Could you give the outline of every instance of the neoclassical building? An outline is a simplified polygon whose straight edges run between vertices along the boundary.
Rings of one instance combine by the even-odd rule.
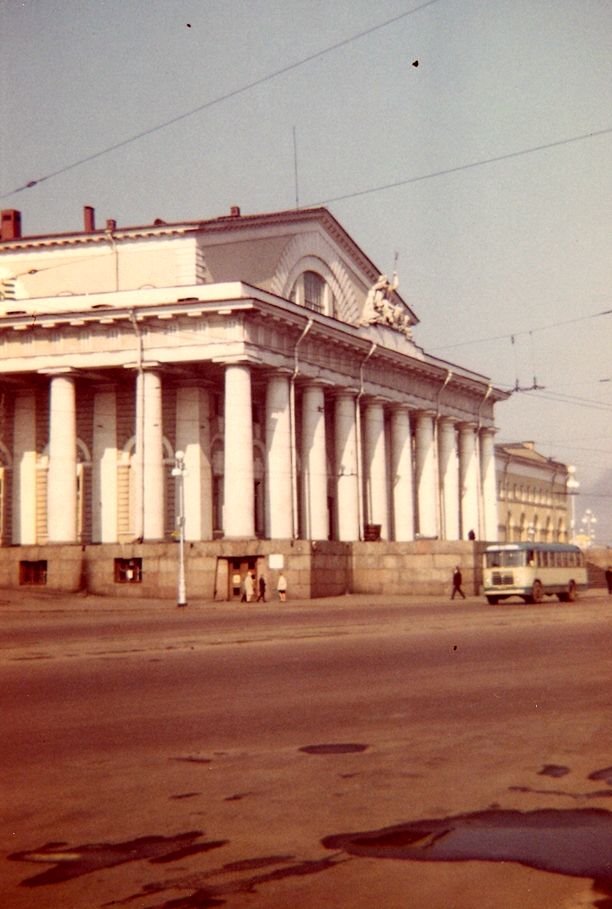
[[[427,539],[446,541],[498,539],[493,406],[507,396],[482,376],[424,353],[413,339],[418,317],[398,292],[397,277],[384,277],[326,208],[245,215],[233,207],[229,215],[203,221],[120,227],[112,220],[97,230],[94,210],[86,206],[82,231],[41,236],[24,236],[19,211],[3,210],[0,249],[0,541],[3,547],[38,547],[32,558],[19,560],[22,579],[60,545],[97,556],[106,551],[117,581],[130,558],[141,572],[141,553],[164,552],[177,535],[176,451],[185,453],[180,476],[184,538],[194,551],[227,560],[230,579],[258,553],[286,552],[286,567],[298,541],[351,544],[374,539],[392,545]]]
[[[568,542],[570,537],[572,484],[568,484],[571,474],[567,466],[555,459],[546,457],[537,451],[533,442],[524,442],[495,445],[499,517],[499,541],[512,542],[532,540],[539,542]]]

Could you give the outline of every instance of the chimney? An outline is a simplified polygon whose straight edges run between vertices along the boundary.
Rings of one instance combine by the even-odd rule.
[[[17,210],[9,209],[1,211],[1,218],[0,239],[1,241],[18,239],[21,238],[21,212]]]
[[[230,216],[233,217],[240,217],[241,215],[241,210],[239,206],[231,206],[230,211]]]
[[[95,210],[93,206],[86,205],[83,209],[84,225],[84,231],[87,233],[95,232]]]
[[[106,222],[106,226],[105,230],[108,232],[112,232],[116,229],[117,225],[117,221],[114,219],[107,219]]]

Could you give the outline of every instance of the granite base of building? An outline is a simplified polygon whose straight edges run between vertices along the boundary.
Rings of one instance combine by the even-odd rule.
[[[421,540],[410,543],[368,542],[343,543],[322,541],[284,540],[225,540],[185,543],[183,559],[187,599],[228,601],[241,599],[243,579],[247,571],[266,580],[266,599],[275,599],[279,575],[283,573],[287,581],[288,599],[306,599],[337,596],[349,593],[402,595],[443,595],[449,593],[453,569],[458,564],[462,568],[465,594],[479,594],[481,582],[481,554],[484,543]],[[180,555],[179,544],[164,542],[126,544],[25,546],[0,549],[0,587],[6,589],[31,587],[66,593],[81,591],[99,595],[144,599],[149,598],[171,599],[177,596]]]

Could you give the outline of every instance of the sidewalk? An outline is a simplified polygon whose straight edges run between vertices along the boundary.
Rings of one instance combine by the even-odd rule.
[[[38,612],[114,612],[137,613],[175,610],[177,614],[181,612],[174,599],[122,597],[110,597],[85,593],[67,593],[54,591],[21,589],[0,589],[0,618],[3,612]],[[186,610],[213,610],[218,613],[242,614],[251,611],[267,611],[275,608],[282,612],[297,608],[315,611],[348,607],[387,605],[422,605],[447,603],[450,597],[445,595],[422,595],[349,593],[341,596],[312,599],[289,599],[283,604],[274,598],[262,603],[251,602],[247,604],[237,601],[219,601],[194,597],[188,599]],[[499,607],[488,607],[484,595],[468,596],[463,601],[457,598],[454,602],[458,608],[462,605],[481,605],[494,609]],[[595,588],[582,595],[582,599],[609,599],[612,605],[612,598],[605,588]],[[547,598],[542,605],[561,606],[556,598]],[[499,605],[521,605],[517,599]]]

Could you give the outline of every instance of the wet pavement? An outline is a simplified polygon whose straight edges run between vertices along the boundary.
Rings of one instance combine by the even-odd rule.
[[[5,614],[9,636],[0,647],[0,708],[4,721],[1,776],[5,819],[0,836],[0,891],[7,909],[107,909],[195,909],[246,906],[411,909],[612,909],[612,750],[610,664],[612,611],[603,597],[593,597],[579,606],[491,608],[475,598],[459,605],[431,600],[352,598],[291,604],[279,615],[273,603],[254,611],[227,604],[196,606],[177,620],[175,606],[157,603],[150,616],[113,602],[88,615],[79,599],[63,607],[46,599],[20,615],[14,602]]]

